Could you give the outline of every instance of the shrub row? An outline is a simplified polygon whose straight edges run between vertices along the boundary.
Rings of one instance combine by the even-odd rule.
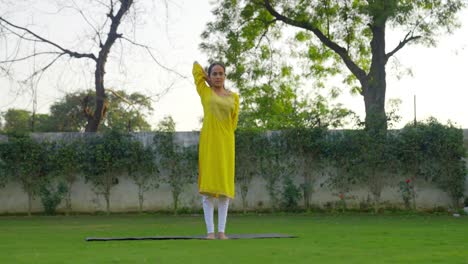
[[[422,181],[434,183],[451,196],[454,207],[459,207],[463,196],[466,176],[465,153],[462,130],[449,125],[443,125],[434,120],[414,125],[408,125],[402,129],[375,135],[362,130],[331,131],[321,128],[306,129],[301,128],[271,132],[262,132],[251,130],[238,131],[236,137],[236,182],[245,210],[247,206],[247,196],[253,177],[263,176],[273,209],[295,210],[299,207],[310,208],[314,185],[326,174],[328,179],[323,183],[335,191],[340,203],[344,208],[350,192],[356,185],[366,186],[370,192],[375,211],[379,209],[382,189],[388,186],[397,186],[401,192],[402,200],[407,207],[416,209],[414,182]],[[178,210],[179,197],[184,185],[196,182],[197,174],[197,146],[184,147],[174,143],[174,133],[166,132],[156,133],[151,144],[145,146],[132,135],[112,132],[66,141],[40,142],[27,136],[10,135],[8,141],[0,143],[0,185],[4,186],[9,181],[19,182],[28,196],[30,214],[32,199],[39,195],[47,213],[53,214],[58,204],[64,199],[67,213],[72,211],[70,194],[74,184],[79,177],[84,177],[106,201],[106,211],[110,211],[110,196],[112,189],[120,180],[115,176],[124,174],[131,178],[138,187],[139,209],[143,209],[145,192],[167,182],[172,189],[174,213]]]

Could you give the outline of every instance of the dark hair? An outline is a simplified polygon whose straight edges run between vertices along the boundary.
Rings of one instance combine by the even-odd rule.
[[[223,63],[219,62],[214,62],[209,66],[208,71],[208,76],[212,75],[211,74],[211,70],[212,72],[213,67],[217,65],[222,67],[224,71],[226,71],[225,66]]]

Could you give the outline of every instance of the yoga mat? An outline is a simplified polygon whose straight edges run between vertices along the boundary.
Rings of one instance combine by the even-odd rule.
[[[205,240],[206,235],[195,235],[191,236],[158,236],[136,237],[90,237],[86,238],[86,241],[117,241],[140,240],[187,240],[192,239]],[[287,235],[283,234],[272,233],[268,234],[233,234],[227,235],[229,239],[258,239],[279,238],[295,238],[298,236]]]

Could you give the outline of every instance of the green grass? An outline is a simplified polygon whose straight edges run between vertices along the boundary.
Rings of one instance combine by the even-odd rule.
[[[468,263],[468,216],[456,218],[450,216],[432,215],[308,214],[301,215],[230,215],[228,221],[228,233],[280,233],[296,235],[300,238],[286,239],[266,239],[215,241],[190,240],[85,242],[85,237],[176,235],[188,235],[203,234],[204,226],[202,216],[132,215],[50,217],[42,216],[25,217],[13,216],[0,217],[0,263],[223,263],[397,263]]]

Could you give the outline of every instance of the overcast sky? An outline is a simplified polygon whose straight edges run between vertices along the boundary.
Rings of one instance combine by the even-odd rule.
[[[182,77],[164,70],[152,61],[144,50],[134,47],[125,51],[126,56],[120,61],[120,52],[117,47],[109,63],[106,78],[106,85],[115,89],[124,88],[129,92],[138,91],[153,97],[155,112],[148,118],[154,127],[164,116],[171,115],[176,122],[176,130],[181,131],[199,130],[199,119],[202,115],[202,108],[194,87],[191,75],[192,61],[197,60],[204,65],[208,58],[199,50],[200,36],[207,22],[213,20],[210,1],[173,0],[166,10],[159,0],[154,0],[153,4],[139,10],[142,14],[136,24],[135,39],[154,48],[154,54],[159,62],[188,78]],[[445,123],[450,120],[460,127],[468,128],[468,81],[468,13],[465,9],[460,15],[462,26],[451,35],[440,36],[438,46],[434,48],[419,46],[406,47],[397,53],[397,59],[403,67],[412,69],[412,76],[407,75],[399,79],[389,64],[387,68],[387,100],[398,98],[403,100],[398,112],[403,118],[397,128],[414,119],[412,98],[417,95],[417,116],[419,120],[432,116]],[[34,30],[62,45],[85,52],[90,46],[83,39],[82,35],[92,33],[79,15],[72,10],[63,10],[58,14],[51,14],[58,9],[52,5],[42,3],[33,5],[26,1],[19,6],[8,6],[4,14],[18,25],[27,25],[34,24]],[[63,60],[43,76],[37,88],[38,112],[47,113],[51,103],[62,97],[64,93],[93,88],[93,72],[89,62]],[[18,93],[18,87],[5,79],[0,79],[0,113],[12,107],[32,110],[31,92]],[[362,96],[351,96],[346,92],[338,99],[344,106],[364,115],[364,105]],[[18,74],[26,75],[33,69],[30,65],[17,69]],[[158,100],[157,94],[171,86],[170,92]],[[389,50],[398,39],[388,39],[387,47]],[[100,13],[91,13],[90,17],[99,21]],[[132,32],[130,26],[123,26],[122,32]]]

